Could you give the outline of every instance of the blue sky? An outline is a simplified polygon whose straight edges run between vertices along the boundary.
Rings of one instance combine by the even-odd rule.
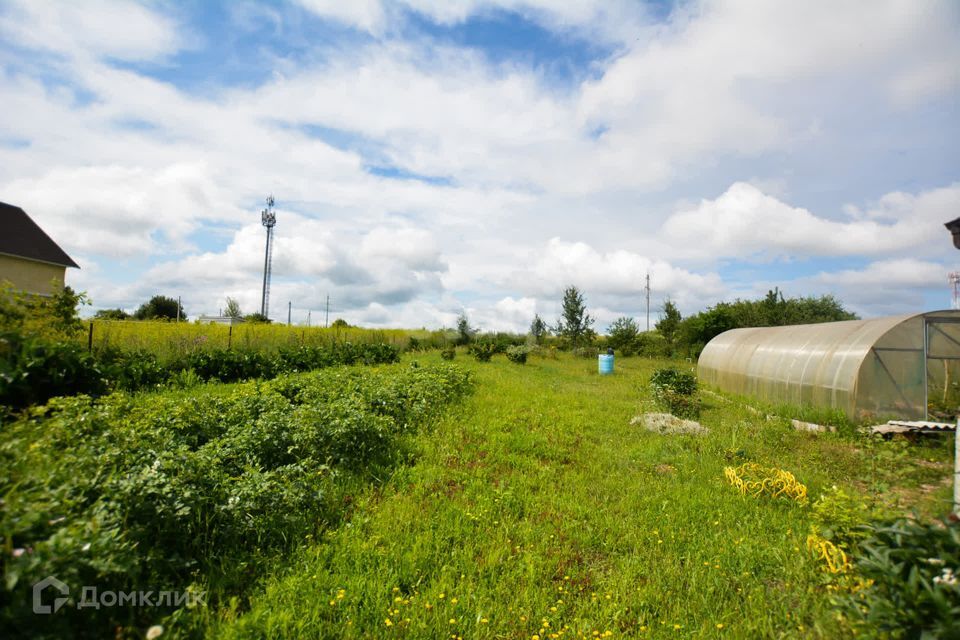
[[[724,299],[760,296],[776,285],[788,295],[834,294],[864,317],[950,306],[946,274],[960,265],[942,224],[960,214],[960,5],[950,0],[772,4],[761,0],[681,2],[502,0],[387,0],[256,2],[52,2],[11,0],[0,4],[0,92],[6,111],[0,126],[0,199],[25,208],[82,266],[67,281],[90,294],[96,308],[133,308],[156,292],[183,298],[189,314],[216,313],[230,295],[247,311],[258,309],[264,235],[258,216],[268,193],[276,197],[277,217],[272,316],[283,317],[291,300],[295,322],[317,317],[329,294],[334,315],[368,326],[450,326],[463,309],[484,329],[524,330],[535,313],[554,319],[564,286],[580,286],[601,329],[621,315],[644,316],[643,279],[652,276],[654,314],[669,296],[688,314]]]

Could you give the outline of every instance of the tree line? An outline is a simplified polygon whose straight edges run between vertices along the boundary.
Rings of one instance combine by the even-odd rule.
[[[672,356],[698,357],[705,345],[714,337],[728,330],[738,328],[793,325],[858,319],[857,315],[847,310],[839,300],[831,295],[786,298],[778,288],[769,291],[764,298],[757,300],[736,300],[732,302],[720,302],[684,319],[673,300],[667,299],[653,331],[643,332],[634,318],[625,316],[618,318],[608,326],[606,337],[599,337],[593,327],[595,320],[588,314],[583,293],[574,285],[564,290],[560,316],[553,326],[548,324],[536,313],[528,331],[532,341],[542,345],[549,337],[555,338],[559,346],[574,349],[587,346],[611,347],[623,355]],[[462,314],[458,326],[470,328],[466,316]]]

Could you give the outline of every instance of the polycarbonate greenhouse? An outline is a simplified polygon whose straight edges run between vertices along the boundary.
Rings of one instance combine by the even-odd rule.
[[[776,405],[797,405],[838,409],[854,420],[861,421],[876,418],[926,419],[929,406],[956,411],[960,378],[960,311],[939,311],[926,313],[861,320],[790,326],[736,329],[720,334],[708,343],[699,358],[698,371],[701,382],[727,392],[758,399]]]

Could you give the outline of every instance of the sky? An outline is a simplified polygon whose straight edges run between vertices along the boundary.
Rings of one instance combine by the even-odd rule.
[[[119,307],[131,311],[154,294],[181,297],[188,315],[217,314],[231,296],[249,313],[260,309],[265,233],[259,217],[268,195],[275,197],[276,218],[270,317],[286,322],[289,301],[294,323],[322,322],[328,295],[331,317],[369,327],[451,327],[462,311],[482,330],[525,331],[536,312],[553,323],[565,287],[578,286],[600,331],[621,315],[646,323],[645,277],[651,276],[651,325],[670,298],[686,316],[723,300],[758,298],[776,286],[788,297],[832,294],[863,318],[950,307],[949,271],[960,270],[960,257],[942,223],[960,217],[960,7],[955,0],[672,1],[604,0],[474,0],[106,1],[0,0],[0,200],[24,208],[82,267],[68,270],[67,283],[93,299],[86,312]]]

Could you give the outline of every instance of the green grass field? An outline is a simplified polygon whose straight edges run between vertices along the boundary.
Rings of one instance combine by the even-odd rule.
[[[769,418],[739,402],[708,393],[701,421],[711,431],[703,436],[654,434],[630,423],[631,417],[655,409],[646,381],[662,362],[619,358],[614,376],[599,377],[595,360],[534,358],[524,367],[499,357],[484,365],[460,353],[454,363],[475,372],[476,391],[432,428],[413,436],[414,462],[400,467],[382,483],[353,496],[349,521],[283,559],[250,603],[192,612],[180,620],[211,635],[230,638],[337,637],[353,638],[762,637],[843,637],[847,632],[831,602],[831,577],[804,546],[813,521],[810,507],[787,500],[742,496],[724,480],[724,467],[750,461],[790,471],[808,487],[811,502],[832,485],[896,511],[929,517],[949,511],[952,440],[878,442],[851,435],[798,433],[782,418]],[[440,359],[436,353],[404,358],[425,363]]]

